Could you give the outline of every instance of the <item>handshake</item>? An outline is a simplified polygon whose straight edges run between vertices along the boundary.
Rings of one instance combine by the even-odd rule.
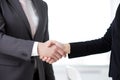
[[[66,57],[67,54],[70,53],[70,45],[69,44],[65,44],[55,41],[49,40],[51,41],[47,41],[43,43],[40,43],[39,41],[38,46],[38,50],[37,48],[39,57],[42,61],[45,61],[50,64],[54,63],[55,62],[61,58],[64,57]]]

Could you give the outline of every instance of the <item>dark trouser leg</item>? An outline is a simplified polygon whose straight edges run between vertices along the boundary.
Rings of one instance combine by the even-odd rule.
[[[34,75],[33,80],[39,80],[39,75],[38,70],[35,70],[35,71]]]
[[[112,77],[112,80],[120,80],[120,75],[119,75],[115,77]]]
[[[39,75],[37,66],[36,57],[33,57],[34,63],[34,73],[33,80],[39,80]]]

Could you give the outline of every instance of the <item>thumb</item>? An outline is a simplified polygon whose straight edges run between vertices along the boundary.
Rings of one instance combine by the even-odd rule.
[[[54,41],[47,41],[47,47],[52,47],[50,46],[55,45]]]

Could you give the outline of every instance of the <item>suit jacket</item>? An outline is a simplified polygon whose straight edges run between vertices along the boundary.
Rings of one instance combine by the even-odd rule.
[[[21,6],[19,2],[19,0],[0,0],[0,80],[31,80],[33,79],[34,69],[34,63],[31,58],[31,54],[34,41],[44,42],[45,41],[49,39],[48,32],[48,21],[47,4],[41,0],[32,0],[35,7],[37,11],[39,19],[39,24],[35,35],[33,39],[32,37],[30,27],[30,25]],[[54,75],[52,67],[52,65],[46,63],[41,61],[38,57],[37,60],[38,68],[39,72],[40,80],[54,80]]]
[[[116,15],[112,23],[111,24],[111,25],[104,36],[101,38],[94,40],[87,41],[83,42],[78,42],[70,43],[71,47],[71,54],[69,54],[69,56],[70,58],[84,56],[94,54],[103,53],[111,50],[110,66],[109,76],[115,77],[119,75],[120,75],[120,4],[117,10]]]

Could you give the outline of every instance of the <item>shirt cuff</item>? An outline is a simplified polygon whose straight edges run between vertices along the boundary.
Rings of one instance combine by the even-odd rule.
[[[38,56],[38,52],[37,48],[38,46],[38,42],[34,42],[32,52],[31,56]]]

